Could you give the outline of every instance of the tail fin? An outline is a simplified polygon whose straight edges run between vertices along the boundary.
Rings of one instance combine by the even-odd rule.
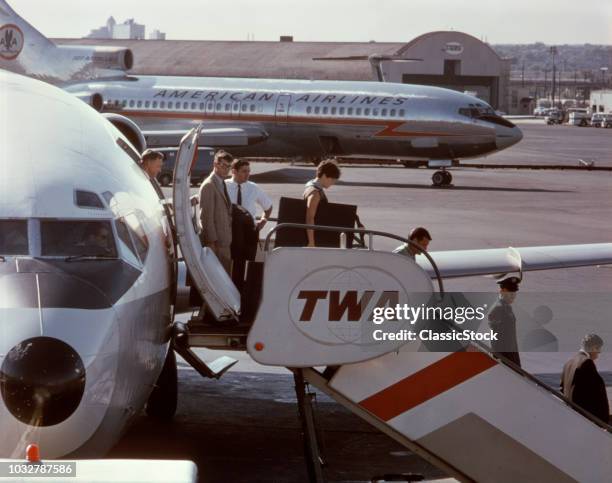
[[[5,0],[0,0],[0,68],[32,77],[56,84],[84,81],[95,79],[123,77],[133,64],[133,53],[124,47],[69,45],[56,45],[16,13]]]
[[[0,68],[35,77],[44,77],[53,76],[53,52],[56,48],[55,44],[48,39],[14,11],[5,0],[0,0]]]

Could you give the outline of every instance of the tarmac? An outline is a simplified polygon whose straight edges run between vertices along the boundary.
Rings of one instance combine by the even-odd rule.
[[[450,188],[433,188],[430,180],[433,170],[362,165],[354,166],[343,165],[341,181],[327,192],[331,201],[358,205],[359,216],[367,228],[406,235],[411,228],[420,225],[429,228],[433,238],[430,250],[470,249],[612,242],[612,172],[453,168],[454,186]],[[201,482],[307,482],[292,376],[286,369],[258,366],[244,353],[227,353],[241,361],[220,380],[204,380],[183,361],[179,362],[179,408],[174,423],[162,424],[141,416],[109,455],[112,459],[131,457],[193,459],[199,467]],[[372,428],[324,395],[319,393],[317,415],[324,434],[327,479],[334,482],[369,481],[373,476],[388,473],[421,473],[427,478],[441,478],[444,474]],[[510,149],[475,162],[495,164],[577,164],[579,159],[593,159],[597,165],[612,166],[612,130],[566,126],[545,126],[541,120],[523,120],[518,122],[524,133],[523,141]],[[587,293],[612,291],[612,267],[607,266],[526,273],[520,292],[556,292]],[[252,177],[272,198],[276,207],[281,196],[301,197],[304,183],[315,176],[313,165],[284,163],[252,163]],[[486,276],[446,281],[448,291],[495,291],[494,280]],[[560,370],[561,359],[548,367],[539,367],[552,385]],[[597,366],[605,370],[612,367],[612,353],[603,353]],[[392,240],[375,239],[375,248],[387,250],[397,246]],[[612,384],[609,372],[605,379]]]

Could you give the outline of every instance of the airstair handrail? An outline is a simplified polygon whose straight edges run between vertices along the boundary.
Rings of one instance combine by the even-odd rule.
[[[270,230],[265,238],[264,249],[264,253],[268,251],[272,234],[281,229],[289,228],[308,229],[323,231],[327,231],[343,233],[352,233],[366,235],[370,238],[370,243],[373,236],[379,236],[393,239],[404,242],[417,249],[428,259],[434,270],[439,287],[439,294],[444,296],[444,289],[442,277],[434,260],[429,253],[416,243],[408,239],[391,233],[361,228],[353,228],[330,226],[317,225],[293,223],[280,223]]]
[[[520,366],[501,354],[492,352],[486,345],[479,341],[472,341],[471,344],[478,346],[481,351],[498,360],[511,369],[535,385],[550,393],[562,401],[568,406],[592,422],[606,431],[612,434],[612,425],[605,421],[601,420],[572,401],[559,391],[547,384],[543,382]]]

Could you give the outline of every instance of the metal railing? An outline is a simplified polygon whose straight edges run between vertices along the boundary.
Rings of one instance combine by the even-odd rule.
[[[288,228],[299,229],[311,229],[317,231],[325,231],[343,233],[347,233],[367,235],[368,239],[368,250],[373,250],[373,237],[378,236],[397,240],[406,243],[416,249],[426,257],[433,269],[438,283],[440,296],[444,294],[444,289],[442,277],[434,260],[429,253],[414,242],[403,237],[395,235],[391,233],[361,228],[352,228],[329,226],[316,225],[292,223],[280,223],[270,230],[265,239],[264,248],[264,253],[269,251],[271,236],[277,231]]]

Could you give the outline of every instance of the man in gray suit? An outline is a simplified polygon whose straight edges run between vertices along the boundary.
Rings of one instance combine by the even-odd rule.
[[[233,156],[225,151],[221,150],[215,154],[213,171],[203,182],[200,188],[199,195],[201,212],[200,217],[202,229],[201,238],[203,245],[212,249],[227,272],[231,274],[231,260],[230,247],[232,239],[232,229],[231,204],[224,179],[228,176]]]

